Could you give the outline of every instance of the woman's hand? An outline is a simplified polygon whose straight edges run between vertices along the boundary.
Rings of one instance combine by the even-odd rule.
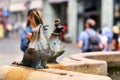
[[[30,41],[32,36],[32,33],[28,32],[30,33],[27,33],[26,38],[27,36],[28,41]]]

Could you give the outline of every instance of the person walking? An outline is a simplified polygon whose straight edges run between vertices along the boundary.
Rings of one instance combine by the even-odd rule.
[[[118,26],[114,26],[112,27],[113,35],[113,36],[111,44],[112,51],[118,51],[119,49],[119,35],[120,31]]]
[[[107,45],[106,51],[111,51],[112,49],[111,50],[111,45],[113,37],[113,33],[110,27],[106,25],[105,24],[102,28],[101,34],[107,37],[108,40],[107,41],[108,47]]]
[[[108,37],[107,36],[102,34],[102,30],[100,28],[99,33],[99,34],[101,41],[101,42],[103,45],[103,51],[108,51]]]
[[[80,33],[78,39],[78,45],[77,43],[78,47],[79,48],[83,51],[81,52],[88,52],[101,51],[103,48],[103,46],[99,37],[99,34],[92,28],[95,26],[96,22],[92,19],[87,19],[85,25],[85,30]]]

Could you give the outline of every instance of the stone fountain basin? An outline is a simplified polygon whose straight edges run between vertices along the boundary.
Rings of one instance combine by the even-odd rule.
[[[20,66],[11,66],[5,65],[7,66],[1,66],[0,69],[0,80],[89,80],[87,79],[92,80],[111,80],[109,77],[96,75],[88,74],[81,73],[69,71],[62,70],[49,68],[47,69],[40,69],[36,70],[31,68]]]
[[[90,52],[90,53],[74,54],[69,56],[62,59],[59,65],[63,66],[62,67],[56,66],[51,66],[54,68],[64,69],[67,70],[79,72],[92,74],[103,75],[107,75],[108,63],[113,63],[109,65],[113,65],[112,66],[118,62],[120,62],[120,52]]]
[[[120,62],[120,52],[90,52],[92,53],[74,54],[67,57],[63,58],[59,64],[46,64],[50,67],[47,69],[38,69],[36,70],[31,68],[20,66],[14,66],[16,65],[11,66],[7,65],[5,66],[1,66],[0,69],[0,80],[89,80],[111,80],[111,78],[107,77],[108,65],[107,63],[113,63]]]

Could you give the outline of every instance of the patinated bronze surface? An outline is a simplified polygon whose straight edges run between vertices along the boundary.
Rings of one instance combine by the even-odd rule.
[[[46,26],[41,25],[37,26],[36,30],[33,33],[33,35],[29,44],[28,48],[25,53],[21,64],[25,66],[29,66],[30,67],[39,69],[40,68],[47,68],[46,64],[47,62],[52,63],[56,63],[56,58],[62,54],[64,53],[64,49],[62,41],[60,39],[61,33],[63,32],[63,28],[64,27],[60,26],[60,21],[61,20],[57,19],[55,21],[55,28],[48,41],[45,33],[46,29]]]
[[[60,37],[64,31],[63,30],[63,26],[60,25],[61,22],[60,19],[56,19],[55,22],[55,29],[51,35],[49,41],[50,46],[51,50],[53,50],[55,53],[51,56],[50,57],[48,60],[49,63],[57,63],[56,60],[56,58],[64,53],[64,47],[62,42],[60,38]]]

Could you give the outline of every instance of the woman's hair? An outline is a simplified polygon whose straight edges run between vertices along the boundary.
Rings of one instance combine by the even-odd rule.
[[[40,10],[36,9],[31,9],[30,11],[29,9],[27,16],[34,17],[36,24],[36,25],[43,24],[43,22],[41,16],[40,16],[38,11]],[[30,21],[28,19],[27,22],[26,26],[28,27],[30,25]]]

